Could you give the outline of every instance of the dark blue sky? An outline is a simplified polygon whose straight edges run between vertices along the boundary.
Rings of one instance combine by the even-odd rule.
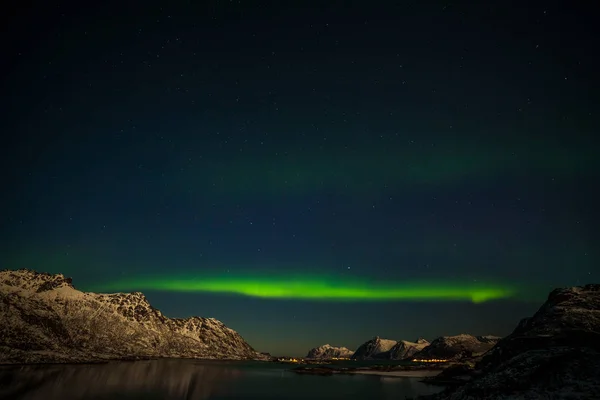
[[[208,271],[232,274],[267,270],[280,275],[299,272],[402,281],[418,280],[499,281],[546,289],[597,281],[598,241],[598,126],[597,59],[592,41],[596,30],[590,11],[565,4],[506,2],[481,5],[440,2],[213,2],[190,2],[73,4],[62,2],[8,11],[4,58],[0,160],[4,173],[0,218],[0,268],[28,268],[71,275],[77,287],[153,274],[183,273],[192,276]],[[507,335],[521,317],[531,314],[541,303],[509,299],[480,304],[456,302],[343,302],[264,299],[218,294],[145,291],[153,304],[169,316],[212,315],[238,331],[258,350],[299,355],[324,342],[354,348],[375,334],[398,340],[462,333]]]

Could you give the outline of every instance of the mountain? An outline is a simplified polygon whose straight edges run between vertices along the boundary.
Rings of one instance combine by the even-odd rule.
[[[315,359],[322,359],[343,358],[347,358],[351,357],[354,353],[353,351],[348,349],[345,347],[336,347],[326,344],[325,345],[311,349],[307,354],[306,358]]]
[[[370,340],[362,344],[350,358],[360,360],[389,358],[388,353],[398,342],[393,340],[383,339],[377,336]]]
[[[593,399],[600,399],[600,284],[591,284],[585,286],[557,289],[551,292],[547,300],[532,317],[523,319],[509,336],[502,339],[477,363],[472,371],[463,372],[455,379],[466,383],[449,389],[438,395],[425,397],[421,399],[441,399],[456,400],[482,398],[493,400],[520,398]]]
[[[2,270],[0,274],[0,363],[77,362],[112,359],[158,357],[174,357],[228,359],[261,359],[265,357],[255,351],[239,334],[216,319],[196,317],[184,318],[168,318],[150,304],[141,292],[107,294],[85,293],[74,288],[71,279],[59,274],[54,275],[27,270]]]
[[[416,353],[422,350],[431,344],[427,340],[420,338],[416,342],[412,342],[403,340],[398,341],[389,351],[389,358],[395,360],[402,360],[411,357]]]
[[[476,336],[464,334],[453,336],[445,336],[437,338],[428,345],[418,352],[415,353],[411,356],[416,359],[452,359],[464,357],[471,357],[480,355],[491,349],[501,338],[494,336]]]

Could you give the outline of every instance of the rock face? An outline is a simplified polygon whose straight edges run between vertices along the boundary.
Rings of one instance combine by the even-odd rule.
[[[581,287],[558,289],[551,292],[547,300],[533,317],[522,320],[511,334],[498,342],[495,346],[475,367],[467,383],[429,398],[454,400],[483,398],[493,400],[497,399],[534,398],[575,399],[600,399],[600,285],[592,284]]]
[[[398,342],[394,340],[382,339],[377,336],[361,345],[355,352],[352,356],[352,359],[362,360],[375,359],[384,359],[389,358],[389,352]]]
[[[350,358],[355,352],[345,347],[335,347],[325,343],[325,345],[311,349],[307,354],[306,358],[315,359],[321,359],[344,358]]]
[[[78,291],[72,285],[71,279],[60,275],[53,275],[26,270],[0,271],[0,363],[75,362],[114,359],[148,357],[175,357],[237,359],[263,359],[262,355],[256,352],[239,334],[216,319],[196,317],[182,319],[168,318],[150,304],[142,293],[95,294]]]
[[[395,360],[402,360],[407,358],[411,358],[414,354],[422,350],[431,344],[425,339],[420,338],[415,342],[411,342],[403,340],[398,341],[389,351],[389,358]]]
[[[467,357],[475,357],[481,355],[491,349],[501,338],[494,336],[474,336],[466,334],[461,334],[454,336],[444,336],[436,339],[429,345],[420,351],[413,354],[412,357],[418,359],[453,359]]]

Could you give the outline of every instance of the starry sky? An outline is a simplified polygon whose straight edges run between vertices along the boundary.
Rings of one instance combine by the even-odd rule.
[[[81,290],[141,290],[165,315],[180,317],[196,315],[216,317],[240,333],[259,351],[298,356],[324,343],[354,348],[374,336],[410,340],[462,333],[506,335],[521,318],[535,312],[551,288],[598,281],[598,177],[598,80],[599,60],[594,49],[595,22],[590,9],[565,2],[473,2],[239,1],[111,2],[92,3],[39,2],[8,9],[4,21],[0,165],[4,173],[0,201],[0,268],[26,268],[68,275]],[[498,295],[476,301],[471,292],[479,288]]]

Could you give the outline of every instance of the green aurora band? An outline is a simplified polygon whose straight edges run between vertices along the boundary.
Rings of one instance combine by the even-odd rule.
[[[191,277],[169,278],[149,277],[114,282],[101,286],[95,289],[116,291],[135,290],[148,290],[182,292],[197,292],[235,294],[261,298],[278,299],[293,299],[327,301],[422,301],[426,300],[447,301],[470,301],[475,303],[515,297],[519,291],[514,287],[477,283],[462,284],[421,282],[403,282],[399,283],[383,282],[367,282],[363,280],[334,277],[296,277],[290,278],[272,277],[250,277],[210,276],[201,278],[195,276]]]

